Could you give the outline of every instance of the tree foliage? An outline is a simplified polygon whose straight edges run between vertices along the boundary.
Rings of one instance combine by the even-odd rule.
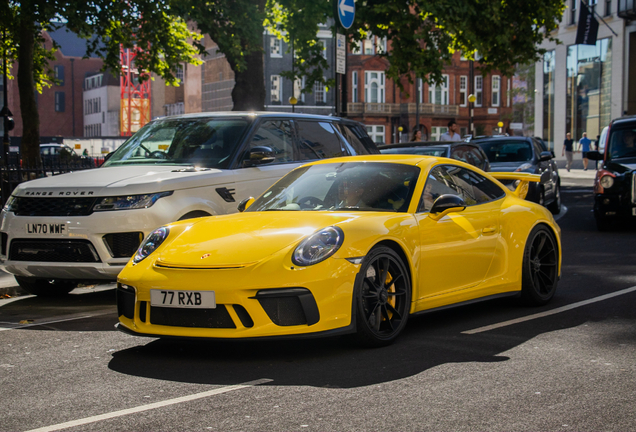
[[[39,120],[34,91],[42,91],[43,86],[50,86],[54,78],[48,62],[59,47],[54,43],[50,50],[44,46],[43,32],[55,30],[63,25],[88,41],[86,56],[96,54],[104,59],[106,68],[119,72],[119,60],[120,44],[129,49],[135,46],[143,48],[136,57],[136,67],[142,71],[155,72],[170,83],[176,83],[176,65],[183,62],[199,63],[197,56],[201,51],[190,42],[201,38],[198,34],[189,30],[185,21],[172,12],[167,2],[148,0],[92,0],[88,2],[79,0],[60,1],[56,0],[27,0],[21,1],[10,0],[0,3],[0,24],[4,35],[2,46],[7,54],[9,64],[18,63],[17,75],[21,112],[25,125],[23,133],[23,160],[30,165],[39,164]],[[147,79],[148,75],[141,76]]]

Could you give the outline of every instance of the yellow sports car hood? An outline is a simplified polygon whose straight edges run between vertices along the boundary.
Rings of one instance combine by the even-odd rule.
[[[167,267],[192,268],[232,268],[249,266],[289,246],[297,243],[317,230],[359,217],[359,215],[342,213],[292,212],[246,212],[246,213],[209,217],[196,223],[174,238],[170,243],[166,244],[156,261],[157,265]]]

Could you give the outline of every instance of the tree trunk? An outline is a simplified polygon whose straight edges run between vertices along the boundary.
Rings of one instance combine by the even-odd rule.
[[[234,70],[235,74],[235,85],[232,91],[233,111],[260,111],[264,110],[265,96],[265,86],[262,50],[257,50],[246,56],[246,68],[241,71]]]
[[[40,151],[39,128],[40,123],[38,110],[36,101],[33,69],[34,55],[35,31],[33,20],[28,16],[23,16],[19,25],[19,32],[18,69],[17,78],[20,100],[20,108],[23,124],[22,149],[22,157],[23,165],[27,167],[35,167],[41,165]]]

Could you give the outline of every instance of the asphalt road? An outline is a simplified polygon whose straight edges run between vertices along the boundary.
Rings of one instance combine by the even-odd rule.
[[[76,290],[68,298],[52,301],[29,296],[0,301],[0,393],[2,400],[0,431],[344,431],[636,431],[636,324],[636,230],[623,228],[607,233],[597,233],[592,214],[589,181],[574,178],[564,183],[563,199],[567,209],[558,219],[563,231],[563,273],[556,296],[549,305],[538,308],[520,307],[510,300],[497,300],[411,318],[402,337],[391,347],[370,350],[353,347],[346,338],[285,342],[171,342],[129,336],[115,331],[116,316],[113,290]]]

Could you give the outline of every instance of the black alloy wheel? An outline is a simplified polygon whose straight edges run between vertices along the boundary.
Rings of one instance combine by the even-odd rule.
[[[390,248],[382,246],[372,249],[364,260],[357,278],[354,297],[356,312],[357,338],[359,342],[365,346],[375,347],[388,345],[394,341],[405,326],[410,312],[411,298],[411,286],[408,272],[400,256]]]
[[[524,304],[536,306],[543,305],[549,302],[554,295],[557,287],[558,279],[558,246],[552,232],[544,225],[539,225],[531,231],[526,244],[524,252],[522,275],[522,287],[521,298]]]

